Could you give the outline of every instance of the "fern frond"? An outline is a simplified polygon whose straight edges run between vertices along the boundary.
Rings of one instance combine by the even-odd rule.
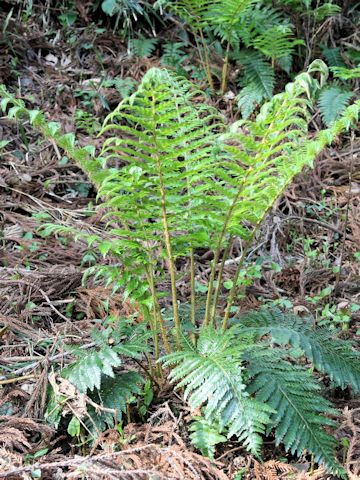
[[[183,63],[187,59],[187,54],[182,49],[187,45],[183,42],[169,42],[164,44],[163,48],[163,52],[160,61],[161,65],[165,66],[174,67],[178,70],[180,69]]]
[[[257,52],[248,51],[246,52],[242,52],[234,58],[244,66],[244,75],[241,81],[244,86],[251,85],[265,98],[269,99],[272,98],[275,81],[274,71],[271,66],[261,54]]]
[[[208,26],[208,22],[207,15],[209,8],[212,4],[213,0],[176,0],[169,2],[166,6],[169,10],[179,16],[183,20],[190,25],[195,32],[197,32]]]
[[[243,118],[247,118],[251,114],[255,107],[266,99],[270,99],[273,93],[275,81],[275,77],[273,68],[259,52],[253,51],[243,51],[236,55],[235,58],[244,68],[244,72],[239,81],[240,85],[244,86],[237,97],[239,107],[242,113]]]
[[[154,38],[147,38],[140,36],[142,37],[130,40],[129,45],[131,53],[136,56],[141,58],[148,57],[152,56],[158,42],[158,39]]]
[[[336,460],[336,452],[337,440],[324,431],[324,427],[334,426],[335,422],[329,419],[324,415],[333,415],[337,413],[328,401],[320,395],[320,387],[310,373],[302,367],[290,363],[283,359],[283,353],[269,347],[261,348],[252,347],[245,355],[248,365],[247,372],[251,378],[251,382],[248,388],[249,393],[255,394],[257,399],[268,404],[276,411],[271,417],[271,424],[268,429],[275,429],[276,444],[284,443],[286,449],[299,455],[305,450],[313,454],[316,461],[324,465],[335,474],[343,475],[345,473]]]
[[[141,394],[141,387],[145,382],[144,378],[136,372],[132,371],[128,371],[123,373],[117,374],[115,378],[104,378],[101,382],[101,388],[95,391],[91,396],[94,401],[100,405],[108,409],[112,409],[116,411],[116,415],[112,415],[104,412],[97,412],[98,420],[104,421],[109,427],[113,427],[116,423],[120,421],[123,413],[126,413],[126,405],[133,396]]]
[[[353,93],[335,85],[333,86],[322,90],[319,96],[318,105],[320,110],[321,116],[327,126],[329,126],[339,118],[344,111],[354,94]]]
[[[241,19],[247,12],[251,11],[253,7],[257,3],[257,0],[214,0],[211,4],[207,12],[206,17],[208,21],[208,25],[222,41],[225,41],[235,45],[239,41],[239,36],[238,32]]]
[[[333,333],[322,327],[313,328],[313,323],[311,319],[305,319],[289,313],[284,313],[277,309],[265,309],[258,312],[251,312],[241,317],[240,321],[243,332],[256,334],[260,337],[270,334],[273,341],[280,345],[290,345],[301,348],[306,356],[312,363],[316,369],[329,375],[330,379],[343,388],[350,385],[356,393],[360,392],[360,354],[353,349],[351,342],[335,338]]]
[[[349,115],[356,120],[359,110],[360,101],[344,111],[343,117],[333,124],[329,129],[322,132],[313,140],[307,139],[308,117],[311,111],[311,103],[304,98],[303,94],[314,95],[320,89],[320,85],[309,72],[298,76],[294,83],[288,85],[284,93],[273,96],[271,101],[263,106],[256,120],[239,122],[240,131],[229,135],[232,144],[224,147],[233,159],[225,164],[232,174],[226,177],[227,181],[233,188],[223,192],[223,195],[229,198],[229,203],[234,202],[229,221],[229,232],[244,238],[250,238],[253,227],[261,222],[269,208],[287,186],[296,174],[300,173],[306,165],[310,165],[321,150],[337,136],[341,128],[350,126]],[[326,75],[327,70],[323,62],[319,61],[309,68]],[[233,192],[238,191],[238,198]],[[233,165],[236,158],[237,166]],[[257,138],[263,138],[259,143]]]
[[[37,110],[31,110],[27,109],[24,102],[20,99],[15,98],[12,94],[7,91],[4,85],[0,85],[0,100],[1,98],[0,108],[5,112],[7,112],[9,117],[17,119],[24,118],[28,118],[31,124],[39,130],[45,138],[54,141],[58,146],[64,150],[69,157],[75,160],[79,167],[85,171],[96,187],[98,187],[106,176],[108,172],[102,168],[101,163],[95,155],[95,148],[90,145],[86,147],[78,147],[74,133],[62,134],[60,124],[55,122],[49,122],[41,111]]]
[[[291,28],[285,25],[279,25],[271,28],[260,34],[251,41],[250,45],[261,52],[264,55],[269,58],[276,59],[280,59],[288,56],[292,54],[296,45],[300,45],[304,43],[303,40],[294,38]]]
[[[320,5],[316,8],[312,10],[312,14],[314,17],[316,22],[321,22],[327,18],[328,17],[333,16],[340,13],[342,9],[341,6],[335,4],[331,2],[326,2],[322,5]]]
[[[250,9],[250,7],[256,3],[256,0],[190,0],[175,0],[169,4],[169,9],[178,15],[190,25],[195,33],[199,32],[206,28],[210,28],[218,34],[222,40],[226,40],[230,42],[237,38],[235,33],[236,31],[236,26],[244,12]]]
[[[345,64],[342,57],[341,52],[339,47],[334,48],[330,48],[322,45],[321,49],[324,56],[329,67],[345,67]]]
[[[215,110],[203,104],[195,104],[192,100],[195,95],[203,95],[187,81],[165,70],[152,69],[145,76],[138,90],[133,96],[121,103],[115,111],[108,116],[103,132],[113,130],[117,134],[104,142],[102,156],[105,162],[109,159],[118,158],[123,166],[103,182],[100,193],[106,200],[105,204],[109,210],[109,215],[115,215],[122,228],[111,231],[119,237],[133,242],[133,247],[146,256],[149,251],[149,241],[153,242],[153,249],[156,256],[161,247],[164,216],[163,205],[165,204],[168,226],[172,241],[176,246],[176,255],[182,255],[181,246],[182,241],[188,249],[188,242],[195,244],[209,235],[209,223],[204,217],[204,210],[209,210],[214,203],[206,193],[212,189],[210,171],[216,160],[213,152],[218,138],[224,127],[222,120]],[[125,244],[121,252],[126,256],[129,246]],[[194,231],[189,231],[189,217]],[[214,223],[219,218],[215,214]]]
[[[236,97],[237,105],[240,110],[243,119],[247,119],[254,111],[257,106],[261,104],[264,100],[264,92],[260,90],[256,85],[252,84],[244,87]]]
[[[331,67],[331,71],[333,72],[335,78],[339,78],[343,80],[359,79],[360,77],[360,66],[353,68],[333,67]]]
[[[231,346],[234,342],[234,333],[231,329],[224,333],[216,331],[213,327],[208,327],[201,330],[196,349],[189,341],[184,341],[184,349],[165,356],[162,360],[164,366],[173,366],[168,378],[173,382],[177,382],[177,388],[184,388],[184,395],[192,409],[203,407],[204,419],[210,422],[218,422],[220,429],[228,428],[228,438],[235,434],[253,454],[258,455],[262,442],[261,435],[265,430],[265,426],[269,421],[269,414],[271,410],[264,404],[250,397],[246,392],[239,360],[239,350]]]
[[[250,47],[253,41],[258,35],[262,35],[266,31],[275,27],[285,27],[291,29],[292,26],[288,18],[284,15],[282,10],[272,7],[274,6],[266,5],[262,2],[256,2],[251,9],[243,14],[239,20],[239,23],[237,31],[239,36],[246,46],[246,47]]]
[[[201,451],[202,454],[207,457],[214,458],[215,449],[215,445],[226,441],[226,437],[219,432],[219,430],[213,422],[210,422],[201,417],[195,417],[193,422],[191,423],[190,430],[192,432],[190,435],[191,442],[194,447]]]
[[[100,389],[102,375],[114,377],[114,373],[113,368],[120,366],[121,362],[119,357],[109,346],[103,345],[100,350],[92,349],[85,352],[84,350],[77,352],[78,360],[62,371],[62,375],[78,388],[80,392],[84,393],[88,390],[93,391],[95,388]]]

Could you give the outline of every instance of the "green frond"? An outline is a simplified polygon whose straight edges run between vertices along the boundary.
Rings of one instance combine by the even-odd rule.
[[[104,160],[117,158],[122,166],[104,181],[99,192],[105,199],[105,205],[123,226],[123,231],[128,237],[135,231],[133,241],[138,240],[138,250],[149,251],[149,240],[154,241],[153,249],[158,251],[162,244],[163,218],[162,202],[165,201],[168,225],[178,255],[182,253],[180,248],[182,241],[188,249],[188,241],[195,244],[209,235],[209,225],[203,210],[210,210],[214,202],[206,193],[211,191],[213,187],[211,171],[216,162],[215,151],[217,140],[224,129],[224,124],[216,110],[204,103],[195,103],[192,98],[196,95],[203,96],[191,83],[166,70],[152,69],[145,76],[137,92],[128,99],[122,102],[114,112],[108,116],[103,131],[113,130],[116,135],[107,139],[103,145],[102,156]],[[192,231],[189,231],[189,220],[191,216]],[[128,247],[124,245],[123,251],[125,255]],[[214,223],[219,218],[215,214]],[[118,236],[118,230],[112,232]]]
[[[112,414],[109,412],[93,412],[96,416],[95,420],[105,422],[110,429],[115,426],[121,419],[123,413],[126,413],[126,405],[133,396],[141,394],[141,387],[145,382],[144,378],[136,372],[132,371],[128,371],[123,373],[117,374],[115,378],[111,378],[107,377],[101,380],[101,388],[91,394],[91,398],[98,404],[105,408],[114,410],[116,413]]]
[[[294,38],[291,27],[285,25],[281,25],[279,26],[275,26],[265,31],[257,36],[250,42],[250,46],[260,51],[264,55],[269,58],[278,59],[292,55],[295,46],[303,44],[303,40]]]
[[[214,0],[173,0],[166,5],[166,8],[178,16],[192,27],[192,29],[196,32],[204,28],[208,25],[207,13],[209,8],[212,4]]]
[[[103,179],[107,176],[108,172],[102,168],[101,163],[95,155],[95,148],[90,145],[86,147],[79,147],[76,142],[75,137],[73,133],[67,134],[62,134],[60,124],[53,122],[49,122],[41,111],[37,110],[31,110],[27,109],[24,102],[20,99],[18,99],[8,92],[4,85],[0,85],[0,109],[7,113],[9,117],[19,119],[24,117],[29,119],[30,123],[35,127],[40,130],[42,134],[45,138],[53,140],[60,148],[64,149],[66,153],[69,157],[74,159],[77,163],[87,174],[96,187],[100,185]]]
[[[270,99],[273,93],[275,78],[274,71],[269,62],[258,52],[249,50],[245,52],[244,51],[235,56],[236,60],[241,64],[244,70],[242,75],[239,80],[240,85],[244,86],[237,97],[239,107],[242,113],[243,118],[247,118],[252,112],[257,104],[261,104],[264,99]]]
[[[282,10],[269,5],[264,5],[263,2],[256,2],[248,11],[243,14],[239,20],[237,31],[239,36],[246,46],[246,47],[250,47],[257,36],[261,35],[266,31],[272,28],[279,27],[291,29],[292,27],[289,19],[284,14]]]
[[[222,41],[226,41],[232,44],[236,44],[239,40],[239,36],[238,32],[241,19],[248,12],[258,3],[257,0],[214,0],[210,6],[206,15],[208,21],[208,25]]]
[[[301,366],[292,364],[282,358],[285,353],[269,347],[257,348],[253,346],[244,356],[248,363],[247,371],[251,380],[248,388],[249,394],[255,394],[257,400],[264,402],[277,412],[271,415],[271,424],[267,430],[275,429],[276,445],[283,443],[288,451],[301,455],[305,449],[314,455],[315,461],[324,465],[335,474],[343,476],[344,472],[336,460],[336,452],[337,440],[325,431],[325,427],[334,426],[335,422],[324,416],[338,414],[329,402],[320,395],[320,387],[312,376],[310,372]]]
[[[194,447],[201,451],[202,454],[207,457],[214,458],[215,449],[215,445],[226,441],[226,437],[220,433],[218,428],[213,423],[206,420],[202,417],[195,417],[189,429],[192,433],[190,435],[191,442]]]
[[[281,345],[290,345],[301,348],[306,356],[312,363],[316,369],[327,374],[333,382],[342,388],[350,385],[356,393],[360,392],[360,354],[353,349],[351,342],[340,339],[334,338],[334,333],[323,327],[314,328],[312,319],[304,318],[288,313],[284,313],[277,309],[265,309],[260,311],[246,314],[240,318],[240,332],[256,334],[260,337],[270,335],[274,343]]]
[[[356,79],[360,78],[360,66],[353,68],[335,67],[331,67],[331,71],[333,72],[335,78],[339,78],[343,80],[347,80]]]
[[[92,391],[96,388],[100,388],[102,375],[114,377],[114,373],[113,368],[120,366],[121,362],[119,357],[109,346],[103,345],[100,350],[94,348],[86,351],[84,350],[77,352],[78,360],[71,365],[62,370],[62,376],[67,379],[78,388],[80,392],[85,393],[89,390]]]
[[[162,358],[163,365],[173,367],[168,378],[173,382],[177,382],[177,388],[184,388],[184,396],[192,409],[202,407],[205,420],[211,422],[218,422],[220,431],[227,427],[229,438],[235,434],[253,454],[259,455],[262,440],[261,435],[265,430],[265,426],[269,421],[269,414],[271,410],[264,404],[250,397],[246,391],[246,386],[243,380],[242,369],[240,365],[239,350],[234,348],[234,333],[231,329],[224,333],[209,327],[201,330],[196,349],[189,341],[184,342],[183,350],[172,353]]]
[[[190,26],[195,34],[200,34],[206,28],[211,30],[223,41],[227,41],[234,44],[239,38],[237,31],[240,21],[244,14],[249,11],[257,2],[257,0],[208,0],[204,1],[196,0],[174,0],[168,4],[168,9],[176,14]]]
[[[257,106],[261,105],[261,103],[265,100],[264,91],[260,90],[256,84],[250,84],[241,89],[240,93],[236,96],[237,105],[240,110],[243,119],[247,119],[253,113]]]
[[[162,48],[163,52],[160,61],[161,65],[165,66],[174,67],[178,70],[180,70],[185,59],[186,61],[187,55],[182,49],[187,45],[183,42],[166,42]]]
[[[327,17],[333,16],[340,13],[342,9],[340,5],[337,5],[331,2],[326,2],[322,5],[320,5],[311,12],[314,17],[316,22],[320,22],[324,21]]]
[[[356,103],[345,110],[342,117],[312,140],[308,138],[308,119],[312,109],[312,102],[303,97],[306,95],[311,98],[316,95],[327,75],[327,67],[322,61],[316,61],[309,67],[309,71],[299,75],[293,83],[287,85],[284,93],[274,95],[270,101],[262,106],[260,112],[254,121],[241,121],[231,127],[236,132],[224,138],[231,141],[224,148],[231,160],[224,160],[224,170],[231,170],[231,176],[227,176],[227,183],[233,188],[222,192],[232,205],[228,225],[228,231],[243,238],[250,238],[255,228],[263,219],[270,207],[298,173],[306,166],[311,166],[314,160],[324,147],[332,142],[343,128],[348,129],[352,124],[346,116],[350,115],[356,122],[360,106]],[[321,75],[320,83],[313,75],[317,72]],[[236,162],[239,168],[233,169],[231,164]]]
[[[241,82],[245,85],[252,85],[262,94],[263,98],[271,99],[272,98],[275,81],[274,71],[271,66],[262,55],[254,51],[247,51],[240,54],[236,58],[244,68],[244,74]]]
[[[131,53],[136,56],[141,58],[148,57],[152,56],[158,43],[158,39],[154,38],[146,38],[142,36],[135,39],[130,40],[129,45]]]
[[[350,100],[354,96],[353,92],[345,90],[345,89],[335,85],[331,87],[323,89],[320,93],[318,103],[319,109],[324,122],[327,126],[331,125],[334,121],[338,119],[344,111]]]
[[[340,48],[338,47],[334,48],[330,48],[326,46],[322,46],[321,49],[324,56],[329,67],[345,67],[345,64],[341,54]]]
[[[146,330],[146,325],[131,324],[127,319],[116,319],[110,317],[103,322],[103,327],[107,327],[100,330],[95,328],[91,333],[92,340],[97,344],[92,348],[84,349],[70,345],[66,348],[78,359],[63,369],[61,373],[63,377],[67,379],[83,393],[88,391],[99,390],[108,377],[115,378],[114,368],[119,367],[122,363],[120,357],[140,359],[147,350],[147,341],[152,334]],[[108,344],[111,338],[111,346]],[[110,385],[112,381],[106,385]]]

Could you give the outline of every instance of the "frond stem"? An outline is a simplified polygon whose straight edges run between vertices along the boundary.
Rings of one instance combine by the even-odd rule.
[[[205,70],[210,88],[212,94],[214,94],[215,90],[212,76],[211,71],[209,54],[207,45],[203,35],[202,29],[199,29],[199,33],[203,47],[204,51],[205,61]]]
[[[229,209],[224,220],[223,226],[221,231],[219,237],[215,250],[214,257],[209,280],[205,312],[204,321],[204,325],[209,325],[211,318],[210,316],[211,312],[211,305],[213,294],[213,289],[217,266],[220,256],[222,242],[230,221],[232,214],[241,195],[243,187],[243,182],[239,188]]]
[[[172,248],[170,232],[168,222],[166,203],[166,194],[161,163],[159,155],[155,153],[155,158],[159,179],[159,186],[161,198],[161,203],[162,219],[164,231],[164,240],[167,253],[171,287],[172,306],[175,326],[177,347],[180,348],[181,342],[181,325],[177,300],[176,277],[176,271]],[[155,98],[153,95],[152,102],[152,110],[153,118],[156,119]],[[155,125],[152,130],[152,134],[156,147],[158,145]]]
[[[147,280],[149,284],[152,297],[153,301],[153,308],[154,314],[155,326],[156,340],[157,338],[157,328],[159,328],[166,353],[171,353],[171,348],[168,337],[167,331],[158,301],[157,292],[156,293],[155,282],[153,272],[151,268],[146,268],[146,274]],[[157,360],[159,356],[156,352],[158,349],[157,345],[154,338],[155,354]],[[151,328],[151,322],[150,325]]]
[[[215,325],[215,320],[216,310],[218,303],[218,302],[223,274],[226,260],[228,258],[233,240],[233,236],[230,236],[230,238],[227,246],[224,252],[223,251],[223,255],[217,279],[214,296],[211,314],[211,318],[210,322]]]
[[[230,46],[230,42],[227,42],[227,44],[225,56],[222,70],[221,87],[221,96],[223,96],[227,87],[227,78],[228,74],[229,58]]]

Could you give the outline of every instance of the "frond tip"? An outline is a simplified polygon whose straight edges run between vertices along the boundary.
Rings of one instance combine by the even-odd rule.
[[[356,394],[360,392],[360,354],[353,349],[350,341],[334,338],[334,333],[325,328],[319,327],[314,331],[312,319],[301,318],[293,314],[284,313],[277,309],[264,309],[257,312],[250,312],[242,316],[240,320],[240,332],[246,334],[253,333],[261,337],[270,334],[273,342],[279,345],[288,345],[302,349],[305,355],[316,369],[327,374],[334,383],[342,388],[350,385]]]
[[[322,90],[319,96],[318,105],[320,109],[321,116],[327,126],[331,125],[334,121],[338,119],[343,112],[353,96],[353,92],[348,91],[335,85],[333,86]]]
[[[271,423],[269,430],[275,429],[276,444],[284,443],[286,449],[301,456],[305,449],[314,454],[315,461],[325,465],[328,469],[337,474],[343,473],[336,459],[336,439],[325,431],[324,427],[335,426],[335,422],[324,415],[337,415],[336,411],[327,400],[320,395],[320,386],[305,367],[292,364],[282,358],[285,352],[276,349],[251,347],[246,357],[249,363],[248,372],[252,380],[248,388],[249,393],[255,394],[257,399],[264,402],[276,411],[271,417]]]

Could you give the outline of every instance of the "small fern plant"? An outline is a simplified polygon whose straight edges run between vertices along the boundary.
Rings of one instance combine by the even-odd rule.
[[[317,155],[341,133],[358,120],[360,102],[347,107],[340,118],[311,138],[308,132],[308,120],[312,110],[312,98],[326,81],[327,69],[323,62],[316,61],[281,93],[263,106],[254,121],[244,120],[229,126],[216,109],[208,105],[202,92],[185,79],[163,69],[151,69],[144,77],[137,91],[122,102],[106,119],[102,132],[104,139],[101,152],[97,155],[93,148],[78,148],[73,134],[62,135],[58,124],[48,123],[42,112],[26,110],[25,104],[1,88],[1,107],[12,118],[29,118],[31,123],[75,160],[95,184],[106,213],[107,229],[90,235],[63,225],[49,225],[48,231],[67,232],[97,245],[100,253],[119,260],[96,270],[138,307],[151,333],[154,356],[164,371],[152,373],[162,376],[171,366],[170,379],[184,389],[186,398],[192,407],[201,409],[203,422],[192,427],[192,440],[205,452],[211,455],[217,441],[224,437],[237,436],[253,454],[260,455],[263,435],[275,429],[276,441],[297,454],[306,449],[333,472],[343,474],[335,459],[334,440],[321,427],[334,425],[326,415],[336,412],[319,394],[320,387],[305,368],[293,364],[294,352],[301,350],[301,358],[308,358],[316,369],[325,372],[340,386],[351,385],[359,391],[359,371],[349,366],[359,360],[349,344],[334,340],[323,330],[301,329],[301,322],[286,317],[283,324],[277,320],[281,314],[244,318],[234,324],[231,314],[241,282],[246,252],[267,213],[295,176],[306,166],[311,166]],[[196,294],[195,254],[200,249],[212,250],[213,256],[205,296]],[[224,295],[224,268],[235,237],[241,242],[242,250],[228,295]],[[189,318],[183,321],[178,292],[178,279],[185,273],[178,268],[185,261],[190,287]],[[100,365],[107,378],[118,366],[117,360],[107,360],[95,349],[92,365]],[[87,374],[74,375],[82,367],[80,358],[77,369],[68,373],[79,388],[99,387],[98,381],[81,385]],[[164,313],[164,296],[172,311],[170,320]],[[188,336],[185,326],[188,319],[192,325],[192,335]],[[213,432],[207,444],[205,431]]]
[[[149,334],[144,324],[133,324],[127,319],[109,317],[91,332],[92,344],[84,346],[65,345],[65,351],[72,356],[74,360],[62,369],[59,376],[58,383],[69,382],[75,387],[77,392],[74,396],[67,387],[63,391],[54,384],[54,378],[44,418],[52,425],[58,427],[62,416],[68,413],[67,401],[73,396],[76,402],[73,408],[69,408],[73,415],[68,427],[68,432],[71,433],[71,426],[82,424],[92,440],[102,431],[115,426],[122,420],[123,415],[128,413],[127,409],[131,399],[141,394],[146,380],[137,371],[122,367],[125,362],[141,360],[147,349]]]

